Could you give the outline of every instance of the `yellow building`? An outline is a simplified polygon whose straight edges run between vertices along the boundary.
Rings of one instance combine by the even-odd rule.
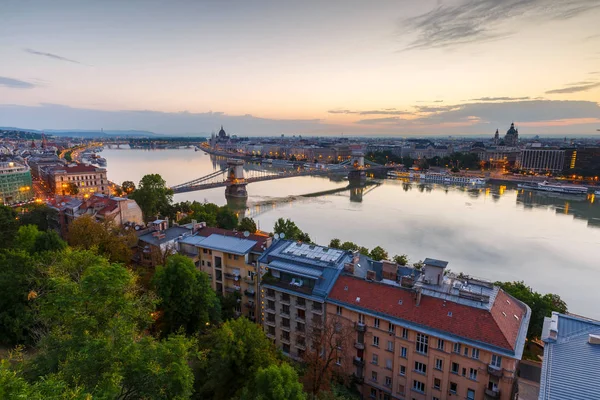
[[[193,236],[187,237],[179,241],[180,252],[192,258],[197,267],[208,274],[211,279],[213,289],[223,296],[233,294],[239,298],[235,310],[236,317],[243,315],[256,322],[258,281],[257,276],[257,261],[259,257],[271,244],[271,238],[267,236],[252,234],[245,235],[245,233],[217,228],[203,226],[201,226]]]

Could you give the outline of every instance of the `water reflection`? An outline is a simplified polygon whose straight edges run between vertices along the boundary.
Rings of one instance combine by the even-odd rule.
[[[596,203],[595,195],[591,194],[586,197],[560,194],[542,192],[528,191],[522,189],[517,191],[517,204],[522,206],[527,209],[538,208],[554,210],[557,215],[570,215],[577,219],[587,221],[588,227],[600,228],[600,208]]]

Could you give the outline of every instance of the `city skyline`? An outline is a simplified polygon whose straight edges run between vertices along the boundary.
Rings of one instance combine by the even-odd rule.
[[[3,68],[0,74],[0,125],[36,129],[146,130],[168,134],[208,133],[223,124],[229,132],[241,135],[303,134],[308,135],[492,135],[497,128],[503,133],[514,120],[522,135],[594,135],[600,127],[600,29],[594,23],[600,15],[600,3],[590,0],[544,1],[540,0],[512,0],[500,2],[489,0],[362,3],[353,1],[305,2],[297,4],[274,2],[179,2],[175,5],[150,2],[105,3],[58,1],[50,7],[39,1],[0,4],[5,19],[0,29]]]

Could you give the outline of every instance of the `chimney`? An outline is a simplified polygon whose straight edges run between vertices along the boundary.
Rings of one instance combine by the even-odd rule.
[[[600,345],[600,335],[598,334],[589,334],[588,343],[592,345]]]
[[[344,271],[351,274],[354,274],[354,264],[352,263],[345,263],[344,267]]]
[[[419,288],[417,289],[416,298],[416,305],[419,306],[420,304],[421,299],[422,295],[421,289]]]

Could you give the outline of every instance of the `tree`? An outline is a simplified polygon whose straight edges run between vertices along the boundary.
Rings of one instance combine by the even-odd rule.
[[[242,232],[247,231],[251,233],[255,233],[257,231],[257,227],[255,222],[252,218],[246,217],[244,217],[240,222],[237,229]]]
[[[121,186],[122,190],[128,195],[134,192],[136,189],[134,182],[130,181],[124,181]]]
[[[374,260],[379,261],[383,260],[387,260],[388,256],[388,254],[386,250],[379,246],[376,246],[376,247],[372,249],[370,253],[370,257]]]
[[[11,208],[0,204],[0,248],[7,248],[11,247],[18,229],[19,225],[18,226],[17,216],[16,212]]]
[[[33,249],[35,253],[38,253],[54,251],[60,251],[64,250],[67,246],[66,242],[63,241],[55,231],[49,231],[47,232],[42,232],[36,237]]]
[[[549,317],[553,311],[563,313],[567,313],[567,305],[557,294],[549,294],[543,295],[534,291],[522,281],[516,281],[514,282],[496,282],[495,284],[499,286],[505,291],[514,297],[528,305],[531,309],[531,315],[527,337],[531,340],[532,339],[541,337],[543,325],[544,317]]]
[[[36,243],[36,240],[40,233],[36,225],[24,225],[19,228],[15,237],[15,246],[20,249],[21,249],[30,254],[34,252],[34,248]]]
[[[268,367],[276,361],[276,354],[273,344],[266,336],[261,327],[245,318],[240,318],[233,320],[229,320],[211,334],[209,340],[205,342],[207,353],[207,358],[196,376],[202,378],[198,380],[199,388],[199,398],[209,398],[217,400],[226,400],[238,397],[242,394],[244,388],[254,377],[259,369]]]
[[[79,192],[78,186],[73,182],[68,182],[64,187],[66,188],[65,193],[66,195],[70,195],[74,196],[78,194]]]
[[[25,214],[20,215],[19,220],[22,225],[36,225],[39,231],[46,231],[51,228],[52,228],[53,222],[57,219],[58,211],[49,207],[45,205],[36,205],[27,206]]]
[[[306,400],[306,395],[303,391],[302,385],[299,381],[297,372],[287,362],[280,365],[273,364],[265,368],[258,369],[250,388],[247,388],[241,399],[272,400]]]
[[[35,263],[30,255],[21,250],[9,250],[0,252],[0,266],[0,299],[0,344],[12,346],[18,344],[27,344],[31,342],[31,329],[35,321],[34,314],[31,309],[31,303],[29,295],[32,285],[32,279],[35,274]]]
[[[359,246],[356,244],[352,242],[348,241],[342,243],[339,247],[340,249],[348,251],[359,251],[359,253],[369,257],[370,254],[369,249],[365,247]]]
[[[129,263],[132,256],[132,252],[131,248],[137,244],[137,237],[134,231],[115,225],[111,221],[97,222],[91,215],[83,215],[75,220],[69,227],[69,231],[67,237],[68,242],[71,246],[89,250],[96,247],[100,253],[106,255],[111,262]]]
[[[159,214],[167,215],[170,206],[172,202],[173,195],[173,191],[167,187],[164,179],[158,174],[150,174],[144,176],[140,181],[137,189],[131,193],[129,197],[135,200],[142,210],[145,220],[149,221],[154,217]]]
[[[407,265],[408,261],[408,256],[405,254],[401,254],[403,255],[395,255],[393,259],[393,261],[400,265],[404,266]]]
[[[219,295],[221,314],[221,320],[226,321],[235,318],[235,307],[239,304],[241,300],[241,296],[239,292],[232,292],[234,293],[229,293],[224,296]]]
[[[238,219],[236,214],[227,206],[222,206],[224,207],[220,207],[216,215],[216,219],[217,227],[230,230],[235,228],[238,224]]]
[[[294,222],[288,219],[279,218],[276,222],[274,226],[274,233],[281,234],[283,232],[285,239],[301,241],[306,242],[311,242],[310,238],[308,234],[303,232]]]
[[[352,352],[350,351],[354,345],[353,339],[354,335],[353,327],[349,321],[334,316],[329,318],[323,323],[314,319],[306,342],[312,343],[312,346],[308,346],[304,354],[303,359],[305,366],[305,371],[302,379],[305,389],[310,395],[311,399],[316,399],[320,392],[325,391],[329,391],[335,368],[338,362],[341,369],[348,372],[352,369]]]
[[[210,281],[207,274],[197,269],[189,258],[181,255],[174,255],[168,258],[165,267],[158,267],[153,280],[157,294],[160,298],[159,308],[163,313],[159,324],[164,335],[177,331],[181,328],[189,335],[195,334],[212,322],[218,322],[220,318],[220,310],[219,303],[216,293],[212,290]]]
[[[339,249],[340,249],[341,245],[341,243],[340,239],[335,238],[331,240],[329,246],[330,248]]]

